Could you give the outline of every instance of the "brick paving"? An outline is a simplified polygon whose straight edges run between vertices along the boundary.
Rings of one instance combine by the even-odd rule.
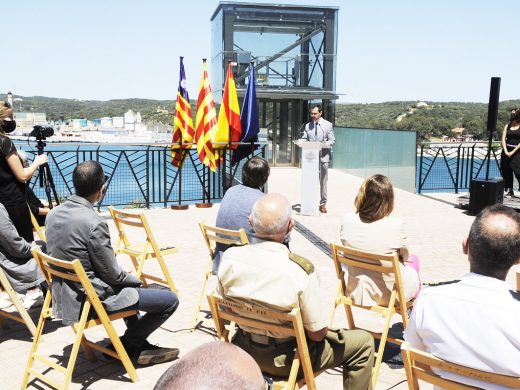
[[[201,220],[213,225],[218,209],[217,205],[208,209],[199,209],[192,206],[188,211],[175,211],[167,209],[144,210],[158,241],[170,245],[175,244],[180,252],[167,257],[170,270],[180,292],[180,306],[176,313],[157,331],[150,337],[150,342],[166,346],[175,346],[181,350],[181,355],[201,344],[216,338],[212,330],[210,321],[204,321],[204,329],[191,332],[190,328],[208,259],[207,251],[197,224]],[[461,244],[474,218],[455,206],[459,195],[451,194],[417,195],[396,189],[396,205],[394,213],[406,221],[410,250],[421,258],[423,282],[435,282],[460,278],[470,267],[461,250]],[[299,228],[292,233],[291,249],[312,260],[318,273],[324,302],[331,306],[337,284],[332,262],[323,247],[323,242],[338,241],[342,214],[354,210],[353,204],[361,179],[333,169],[329,173],[329,190],[328,213],[317,216],[307,216],[295,215]],[[102,357],[95,363],[87,361],[80,352],[70,389],[152,389],[159,376],[169,367],[169,363],[148,367],[137,367],[139,382],[133,385],[119,363],[106,362]],[[16,323],[10,322],[11,329],[0,329],[0,389],[18,389],[32,342],[27,329]],[[69,327],[63,327],[56,321],[49,324],[45,332],[42,353],[50,355],[54,361],[63,362],[63,355],[68,356],[73,333]],[[295,168],[274,168],[269,179],[269,191],[284,193],[294,206],[300,202],[300,170]],[[384,363],[379,376],[377,389],[406,389],[404,370]],[[341,371],[330,370],[317,377],[317,386],[321,389],[341,389]],[[334,321],[335,326],[347,326],[343,310],[338,309]],[[376,329],[380,319],[362,316],[362,324]],[[101,329],[92,329],[89,334],[91,338],[100,340],[106,337]],[[104,213],[112,232],[113,241],[117,239],[117,233],[109,215]],[[131,267],[128,257],[121,255],[119,259],[124,267]],[[152,262],[148,269],[153,273],[159,273],[159,267]],[[514,269],[508,276],[507,282],[514,286]],[[41,382],[33,381],[31,388],[46,388]],[[120,333],[125,326],[118,320],[114,325]],[[39,313],[36,309],[32,314],[35,321]]]

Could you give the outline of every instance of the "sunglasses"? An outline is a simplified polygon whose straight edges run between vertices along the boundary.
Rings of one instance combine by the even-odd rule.
[[[3,103],[6,108],[12,108],[10,103],[6,101],[3,102]]]

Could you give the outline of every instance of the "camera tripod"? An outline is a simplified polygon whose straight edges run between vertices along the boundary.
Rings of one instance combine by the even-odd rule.
[[[39,166],[39,177],[40,187],[45,187],[45,191],[50,209],[52,209],[54,204],[52,200],[51,191],[54,196],[54,198],[56,205],[59,205],[59,200],[53,178],[48,163]],[[44,149],[46,145],[45,138],[37,138],[37,154],[40,155],[44,153]]]

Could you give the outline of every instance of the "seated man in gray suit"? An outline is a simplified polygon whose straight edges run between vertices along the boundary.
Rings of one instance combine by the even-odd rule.
[[[177,296],[170,291],[139,288],[141,282],[139,278],[123,270],[117,262],[111,245],[109,229],[107,224],[92,206],[102,198],[107,178],[100,164],[94,161],[84,161],[73,170],[73,183],[76,193],[60,206],[53,209],[47,217],[46,224],[47,248],[49,254],[59,259],[70,261],[76,259],[80,260],[95,290],[107,311],[112,312],[133,309],[146,312],[145,316],[132,318],[127,323],[128,328],[121,339],[129,356],[141,364],[155,364],[173,360],[178,356],[179,350],[175,348],[161,348],[148,342],[147,337],[167,320],[177,308],[179,303]],[[86,299],[84,293],[74,285],[56,278],[52,283],[53,309],[55,315],[68,325],[78,322],[82,302]]]

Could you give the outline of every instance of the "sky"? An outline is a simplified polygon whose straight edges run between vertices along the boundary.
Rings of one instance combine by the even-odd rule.
[[[184,56],[188,89],[191,98],[196,99],[202,70],[202,57],[211,57],[211,17],[218,4],[217,0],[140,0],[82,0],[11,0],[2,3],[2,58],[0,62],[0,94],[11,90],[15,95],[42,96],[88,100],[104,100],[124,98],[175,99],[179,80],[179,56]],[[490,77],[501,77],[501,100],[520,99],[519,0],[436,0],[432,1],[402,0],[285,0],[283,4],[332,6],[339,7],[336,90],[340,95],[339,103],[370,103],[407,100],[487,102],[489,98]],[[269,4],[281,2],[257,0],[256,3]]]

